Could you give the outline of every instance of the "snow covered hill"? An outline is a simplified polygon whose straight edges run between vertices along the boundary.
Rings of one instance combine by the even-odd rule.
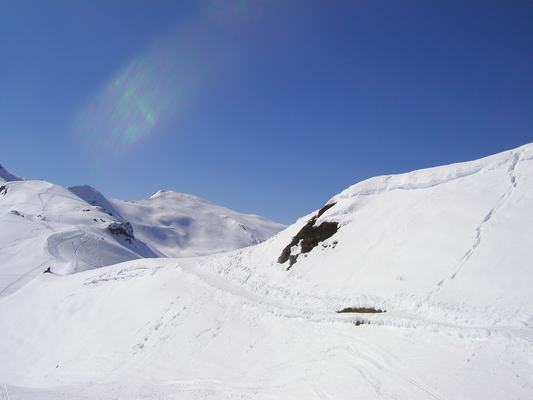
[[[285,227],[257,215],[243,214],[221,207],[195,196],[169,191],[159,191],[146,200],[134,201],[110,200],[113,205],[125,219],[131,222],[139,237],[153,244],[165,255],[171,257],[195,256],[210,254],[260,243],[277,233]]]
[[[107,199],[92,187],[82,186],[68,189],[89,203],[98,206],[105,212],[131,224],[137,238],[148,243],[161,254],[168,257],[186,257],[204,255],[240,248],[260,243],[286,227],[254,214],[243,214],[214,204],[197,196],[162,189],[147,199],[136,201],[127,201],[116,199]]]
[[[42,274],[17,292],[0,299],[0,380],[4,397],[27,399],[94,399],[99,398],[166,399],[533,399],[533,144],[475,161],[370,179],[352,186],[330,200],[325,206],[257,246],[202,257],[138,260],[66,276]],[[121,215],[126,209],[111,199],[110,203]]]
[[[281,230],[284,226],[254,215],[241,214],[215,205],[195,197],[170,192],[165,196],[137,202],[109,200],[96,190],[88,186],[80,186],[67,189],[44,181],[22,180],[2,168],[0,172],[3,180],[0,186],[0,286],[0,296],[13,292],[49,267],[54,273],[63,275],[140,258],[173,256],[178,257],[205,254],[230,250],[258,243]]]

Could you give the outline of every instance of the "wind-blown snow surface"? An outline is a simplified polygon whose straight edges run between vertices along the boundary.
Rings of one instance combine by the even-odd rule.
[[[284,226],[254,215],[241,214],[210,203],[197,197],[170,192],[140,202],[109,200],[91,186],[78,186],[67,189],[44,181],[22,180],[1,168],[3,182],[0,186],[0,271],[0,296],[12,293],[48,267],[55,273],[63,275],[140,258],[173,256],[178,257],[207,254],[234,249],[259,243],[281,230]],[[130,225],[133,229],[133,238],[126,235]],[[124,227],[123,233],[109,228]]]
[[[138,260],[66,276],[41,275],[16,293],[0,299],[0,379],[5,397],[25,399],[91,399],[95,398],[162,399],[514,399],[533,399],[533,144],[480,160],[399,175],[374,178],[354,185],[329,201],[335,204],[316,220],[315,227],[326,221],[339,223],[339,231],[308,253],[301,254],[290,270],[275,261],[292,238],[316,213],[311,214],[269,240],[254,247],[199,258]],[[367,306],[388,310],[380,314],[337,314],[336,309]]]

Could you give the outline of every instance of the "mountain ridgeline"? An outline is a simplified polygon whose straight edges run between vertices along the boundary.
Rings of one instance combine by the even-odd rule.
[[[214,204],[195,196],[169,191],[159,191],[148,199],[137,201],[126,201],[108,198],[89,185],[66,188],[44,181],[23,179],[0,167],[0,224],[4,228],[0,234],[0,296],[12,293],[45,269],[63,275],[100,267],[140,258],[200,256],[257,244],[280,231],[285,226],[255,215],[243,214]]]

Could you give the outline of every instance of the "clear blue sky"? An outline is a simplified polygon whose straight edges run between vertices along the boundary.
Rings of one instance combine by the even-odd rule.
[[[327,1],[255,0],[243,1],[136,1],[8,0],[0,2],[0,122],[1,164],[18,175],[48,180],[62,185],[91,184],[110,197],[141,199],[162,188],[191,193],[240,211],[257,213],[287,223],[317,208],[342,189],[364,178],[481,157],[533,141],[533,2],[528,0],[476,1],[343,0]]]

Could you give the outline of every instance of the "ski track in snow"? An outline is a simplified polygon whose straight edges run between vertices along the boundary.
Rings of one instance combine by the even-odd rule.
[[[437,283],[436,288],[427,296],[430,298],[437,294],[440,291],[447,281],[455,279],[465,265],[474,254],[477,249],[481,244],[484,230],[486,232],[486,226],[501,208],[512,194],[517,185],[516,167],[520,160],[520,153],[514,153],[509,160],[509,164],[508,171],[510,182],[508,189],[502,194],[495,204],[484,217],[480,224],[476,227],[474,235],[474,240],[470,248],[465,253],[454,268],[454,272],[447,278],[441,280]]]
[[[217,270],[218,262],[207,259],[213,264],[204,264],[201,260],[193,265],[179,264],[175,267],[216,290],[238,297],[251,306],[261,308],[263,312],[268,312],[278,317],[305,320],[310,322],[332,324],[330,323],[354,324],[358,322],[366,322],[376,326],[391,327],[407,329],[423,329],[430,332],[459,337],[468,337],[474,339],[485,339],[491,335],[510,340],[523,339],[528,343],[533,341],[533,333],[528,329],[502,325],[498,326],[469,323],[454,323],[426,317],[398,308],[388,301],[372,295],[370,301],[363,301],[362,305],[368,303],[383,306],[389,312],[378,314],[339,314],[335,312],[347,304],[362,304],[360,300],[318,292],[310,293],[301,289],[295,290],[282,286],[274,286],[267,283],[269,279],[256,272],[252,282],[251,277],[255,274],[246,265],[251,260],[243,261],[247,252],[241,252],[229,257],[225,269]],[[432,303],[430,306],[438,310],[443,306],[439,303]]]
[[[42,270],[44,266],[40,265],[36,267],[32,269],[31,269],[17,277],[17,278],[0,290],[0,298],[4,295],[9,293],[10,289],[26,279],[34,275],[37,270]]]
[[[358,322],[368,323],[377,327],[388,327],[412,330],[424,330],[431,333],[448,335],[459,338],[484,339],[493,336],[512,342],[523,341],[526,345],[533,342],[533,333],[530,329],[508,326],[470,325],[449,323],[394,309],[382,314],[336,314],[336,308],[324,309],[328,304],[335,304],[341,302],[340,298],[328,298],[326,294],[309,296],[304,292],[290,293],[271,286],[264,286],[259,289],[269,294],[265,295],[257,293],[257,289],[238,282],[232,282],[231,278],[207,271],[199,265],[176,265],[174,268],[207,286],[217,291],[239,299],[246,305],[257,309],[263,313],[268,313],[279,318],[304,321],[311,323],[324,324],[328,326],[335,324],[354,324]],[[100,282],[129,279],[140,277],[149,272],[152,274],[158,272],[149,268],[136,268],[119,271],[116,278],[103,277],[99,279],[91,279],[89,284],[96,284]],[[312,304],[317,298],[321,300],[320,310],[311,306],[296,306],[297,302],[307,298],[308,302]],[[161,321],[166,318],[161,316]],[[142,271],[141,275],[136,271]]]
[[[302,309],[286,303],[280,302],[258,294],[231,283],[225,278],[201,269],[196,269],[190,265],[179,265],[172,267],[180,274],[185,274],[198,282],[224,294],[243,300],[243,303],[258,310],[258,314],[268,313],[276,317],[291,320],[298,320],[308,323],[322,324],[329,329],[332,340],[337,334],[334,324],[352,324],[361,318],[356,316],[352,317],[346,317],[330,312],[314,311],[310,308]],[[382,314],[373,318],[369,318],[371,325],[377,329],[381,326],[417,330],[422,328],[436,334],[446,334],[446,329],[456,332],[459,337],[477,340],[500,334],[502,338],[508,338],[512,344],[517,342],[513,330],[506,328],[472,327],[446,324],[435,321],[424,320],[416,316],[392,315]],[[404,371],[401,359],[395,359],[393,355],[381,349],[377,346],[357,341],[358,350],[351,347],[341,349],[343,353],[347,351],[354,354],[354,358],[370,364],[375,368],[400,379],[424,393],[428,398],[437,399],[445,399],[440,393],[430,386],[422,382],[419,377],[414,377]],[[148,324],[144,333],[140,335],[143,339],[132,349],[135,356],[167,335],[165,331],[169,327],[177,328],[174,322],[186,310],[175,308],[179,295],[171,301],[160,316]],[[123,268],[115,274],[120,280],[139,278],[148,274],[155,274],[159,269],[154,270],[145,267]],[[359,364],[352,367],[371,384],[373,374]],[[91,280],[87,283],[94,284],[103,284],[107,282],[118,280],[102,275]],[[214,326],[199,333],[197,338],[211,331],[215,332],[221,327]],[[319,398],[327,395],[318,389],[317,394]],[[379,396],[379,385],[375,387]],[[408,322],[400,323],[402,318]],[[470,328],[472,334],[467,334]],[[363,357],[362,351],[367,352]],[[199,386],[197,381],[194,386]],[[199,298],[199,302],[205,301]]]
[[[10,400],[9,392],[6,384],[0,384],[0,400]]]

